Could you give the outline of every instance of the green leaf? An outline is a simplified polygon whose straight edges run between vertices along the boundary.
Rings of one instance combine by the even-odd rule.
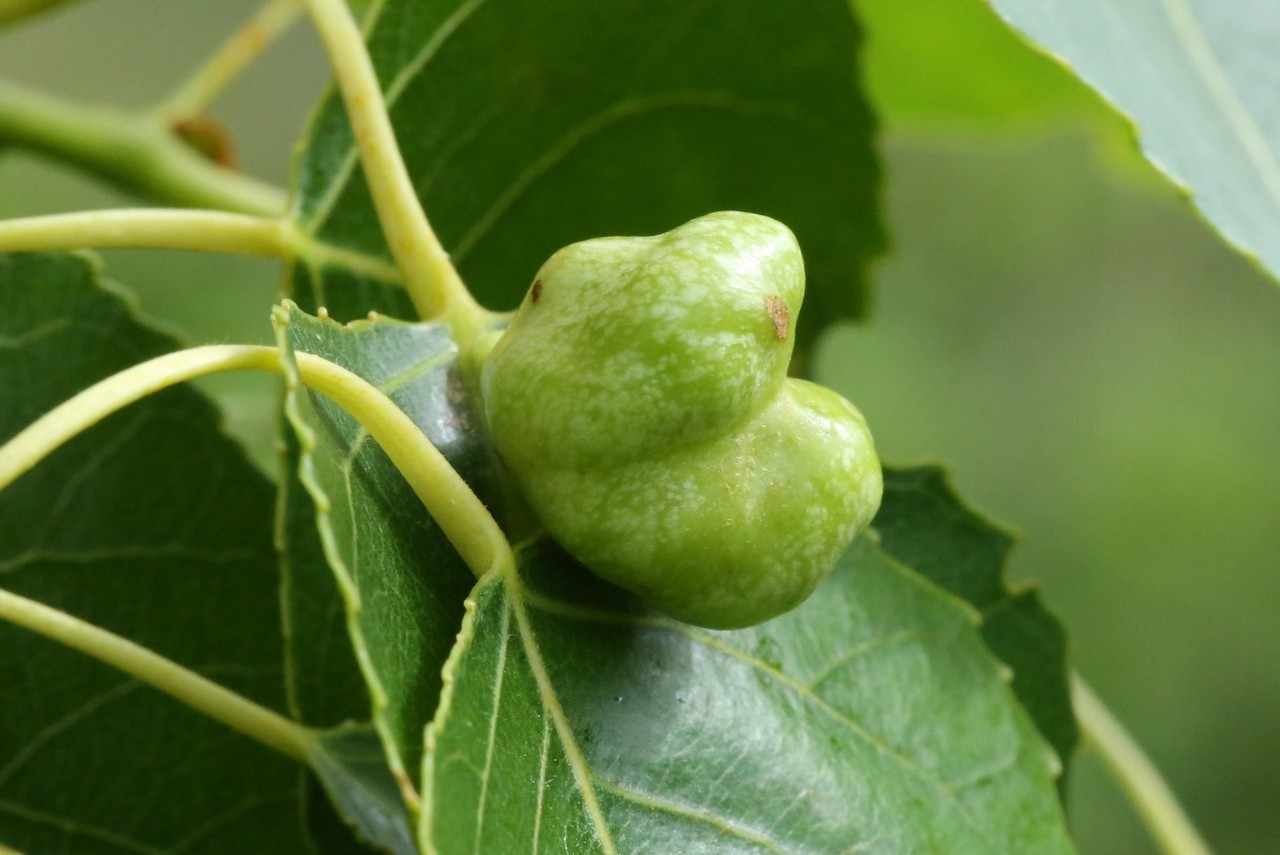
[[[300,451],[295,433],[284,424],[284,431],[276,525],[280,550],[281,593],[285,640],[286,674],[290,710],[296,719],[315,728],[330,728],[346,722],[367,720],[370,715],[370,699],[347,629],[346,610],[317,527],[317,507],[299,478]]]
[[[371,715],[406,800],[415,803],[424,728],[436,706],[441,683],[440,670],[453,644],[466,594],[474,579],[388,458],[349,415],[328,401],[294,387],[287,395],[286,410],[301,447],[298,471],[307,496],[290,493],[291,501],[309,501],[302,511],[287,507],[284,518],[288,542],[302,544],[318,530],[327,572],[314,553],[290,553],[291,574],[285,593],[288,612],[300,618],[291,624],[291,676],[305,721],[330,724],[336,715],[357,705],[349,694],[326,694],[323,687],[331,677],[351,692],[350,647],[367,687],[359,717]],[[455,361],[456,347],[443,326],[381,320],[344,326],[285,307],[278,314],[281,347],[320,355],[357,373],[384,391],[423,429],[459,470],[483,486],[491,476],[488,452],[480,438]]]
[[[1257,260],[1276,277],[1280,274],[1280,116],[1274,108],[1280,69],[1274,46],[1280,37],[1280,21],[1272,4],[1261,0],[1219,4],[1208,0],[1131,0],[1122,4],[1092,0],[1068,3],[1045,3],[1034,0],[992,0],[993,7],[1012,25],[1049,53],[1057,56],[1134,123],[1143,153],[1156,167],[1187,192],[1202,214],[1238,249]]]
[[[609,234],[655,234],[715,209],[741,209],[770,215],[792,226],[804,248],[810,284],[803,335],[811,337],[833,318],[859,314],[865,302],[863,268],[884,242],[877,219],[878,167],[871,145],[873,124],[855,72],[860,32],[845,0],[809,2],[800,15],[790,4],[722,2],[692,4],[671,0],[595,5],[559,0],[417,2],[389,0],[375,9],[368,40],[410,174],[438,233],[481,301],[501,310],[515,306],[541,263],[556,249],[573,241]],[[299,226],[327,242],[372,254],[386,254],[341,105],[331,95],[314,119],[296,177]],[[348,313],[328,308],[344,320],[374,308],[407,317],[407,305],[399,298]],[[341,285],[309,280],[293,292],[308,307],[316,283],[335,295]]]
[[[862,540],[857,541],[826,583],[799,609],[751,630],[711,632],[669,620],[593,578],[549,544],[521,551],[519,579],[491,576],[476,586],[460,642],[447,670],[448,689],[429,733],[424,779],[423,849],[445,853],[481,851],[676,852],[1067,853],[1071,851],[1052,781],[1052,760],[976,631],[973,611]]]
[[[299,448],[293,432],[285,432],[277,510],[277,545],[279,550],[284,629],[286,682],[290,711],[297,720],[317,728],[331,728],[321,732],[321,745],[352,730],[350,722],[366,720],[370,715],[370,696],[362,677],[348,633],[343,602],[317,530],[315,506],[298,478]],[[407,827],[405,806],[375,735],[378,764],[370,762],[365,747],[354,755],[364,761],[352,770],[344,770],[342,761],[331,751],[315,760],[312,770],[324,777],[323,788],[313,779],[303,794],[302,810],[322,855],[349,855],[368,852],[349,827],[372,828],[364,833],[365,838],[382,839],[377,832],[398,809],[399,821]],[[380,775],[395,794],[394,807],[381,799],[361,796],[369,788],[361,778]],[[368,739],[372,729],[363,729],[363,738]],[[368,817],[360,808],[370,808]],[[355,777],[344,781],[346,773]]]
[[[1079,742],[1079,730],[1072,710],[1065,630],[1055,616],[1046,609],[1033,585],[1011,590],[1004,577],[1007,557],[1015,539],[964,504],[954,492],[941,468],[930,466],[886,470],[882,509],[874,524],[884,551],[972,605],[982,616],[981,634],[992,651],[1013,670],[1013,690],[1065,767]]]
[[[176,388],[137,403],[70,442],[0,493],[0,585],[126,636],[268,707],[282,707],[280,629],[269,517],[273,504],[271,487],[220,429],[214,407],[190,388]],[[309,852],[297,815],[302,771],[292,762],[96,661],[15,627],[0,624],[0,842],[33,853],[212,852]],[[99,282],[96,265],[83,255],[0,255],[0,438],[7,439],[47,410],[99,379],[176,347],[174,340],[142,324],[121,296]]]

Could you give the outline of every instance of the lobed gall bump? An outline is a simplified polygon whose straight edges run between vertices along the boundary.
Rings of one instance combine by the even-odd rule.
[[[587,568],[681,620],[718,629],[753,625],[792,608],[808,596],[879,507],[881,469],[865,422],[854,406],[822,386],[786,377],[804,292],[804,266],[795,238],[785,226],[764,216],[722,211],[698,218],[660,236],[595,238],[559,250],[543,265],[513,321],[486,356],[480,379],[491,437],[509,472],[551,535]]]

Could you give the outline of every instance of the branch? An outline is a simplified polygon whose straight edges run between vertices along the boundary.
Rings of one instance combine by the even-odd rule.
[[[166,204],[278,217],[287,206],[284,192],[212,163],[187,146],[158,122],[126,112],[72,103],[7,82],[0,82],[0,140],[76,165],[130,191]]]
[[[163,209],[121,209],[34,217],[0,221],[0,251],[12,252],[99,248],[143,247],[285,257],[290,254],[287,225],[281,220],[225,212]]]

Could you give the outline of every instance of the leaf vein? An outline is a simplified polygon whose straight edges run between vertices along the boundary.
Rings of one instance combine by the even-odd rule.
[[[916,630],[879,635],[858,644],[833,659],[812,676],[806,685],[810,691],[814,691],[818,685],[831,677],[837,670],[858,658],[882,647],[912,641],[925,641],[925,636]]]
[[[384,91],[385,109],[390,113],[400,96],[411,81],[430,61],[453,35],[486,0],[467,0],[443,21],[420,51],[404,66]],[[329,186],[304,229],[309,232],[317,233],[332,211],[341,193],[354,171],[360,157],[353,145],[348,151]],[[366,39],[382,9],[381,3],[375,15],[370,15]]]
[[[619,855],[597,798],[592,782],[592,774],[572,732],[549,675],[533,630],[523,599],[523,586],[517,574],[517,569],[513,566],[506,571],[506,586],[521,638],[527,661],[538,688],[543,708],[553,722],[567,761],[573,774],[597,838],[606,855]]]
[[[450,251],[456,264],[461,264],[467,255],[501,218],[534,184],[582,143],[618,122],[664,109],[702,107],[752,115],[772,114],[795,118],[801,115],[795,108],[772,102],[753,102],[727,92],[690,90],[669,92],[643,97],[632,97],[617,102],[591,116],[565,132],[560,139],[526,167],[478,219]]]
[[[21,750],[0,770],[0,789],[4,786],[21,768],[47,745],[57,738],[88,719],[101,709],[139,688],[142,684],[136,680],[126,680],[106,690],[86,699],[81,703],[28,740]]]
[[[607,780],[593,773],[593,781],[600,789],[626,801],[632,802],[648,809],[671,814],[710,825],[726,836],[734,837],[763,847],[780,855],[786,855],[790,850],[777,841],[773,840],[762,834],[743,828],[729,820],[716,814],[664,799]]]
[[[290,791],[250,799],[209,818],[171,846],[168,851],[173,855],[189,850],[193,846],[207,839],[220,829],[261,808],[271,805],[296,802],[297,793]]]
[[[473,845],[473,852],[477,855],[481,852],[481,845],[489,782],[497,737],[497,724],[500,716],[509,640],[510,609],[504,608],[502,613],[501,638],[496,669],[497,676],[492,704],[493,710],[489,723],[484,765],[480,777],[480,790],[476,812]]]
[[[531,852],[535,855],[538,851],[544,807],[544,796],[547,783],[547,777],[551,732],[551,723],[548,717],[543,717],[543,736],[540,757],[539,774]]]
[[[829,703],[806,685],[760,659],[700,630],[669,618],[646,615],[634,615],[586,608],[557,601],[532,591],[526,591],[529,602],[545,612],[582,621],[637,626],[681,634],[706,648],[738,660],[764,675],[785,686],[825,715],[901,766],[904,770],[936,790],[950,803],[967,825],[986,840],[986,833],[958,799],[952,788],[909,757],[898,752],[864,726]]]
[[[56,562],[86,564],[122,559],[180,558],[197,563],[226,564],[254,560],[257,556],[252,549],[202,550],[183,544],[162,544],[153,546],[119,547],[106,547],[63,551],[39,548],[30,549],[0,562],[0,575],[8,575],[40,562]]]
[[[1269,143],[1235,89],[1203,34],[1191,11],[1183,0],[1161,0],[1161,4],[1175,29],[1183,38],[1188,57],[1211,93],[1228,124],[1236,132],[1249,159],[1257,169],[1273,204],[1280,208],[1280,171]]]
[[[166,851],[110,830],[72,821],[60,816],[39,811],[5,800],[0,800],[0,811],[30,822],[55,828],[70,835],[86,838],[117,847],[123,850],[148,855],[169,855]]]

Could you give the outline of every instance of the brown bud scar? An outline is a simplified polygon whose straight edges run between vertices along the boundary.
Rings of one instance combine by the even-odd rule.
[[[172,123],[171,130],[183,142],[202,156],[220,166],[230,169],[239,169],[230,132],[222,125],[205,115],[194,115],[179,119]]]
[[[790,315],[787,305],[780,297],[772,295],[765,297],[765,308],[774,326],[776,337],[780,340],[785,339],[788,335],[790,323]]]
[[[542,284],[541,280],[535,280],[532,286],[530,295],[532,303],[537,303],[540,297],[542,290]]]

